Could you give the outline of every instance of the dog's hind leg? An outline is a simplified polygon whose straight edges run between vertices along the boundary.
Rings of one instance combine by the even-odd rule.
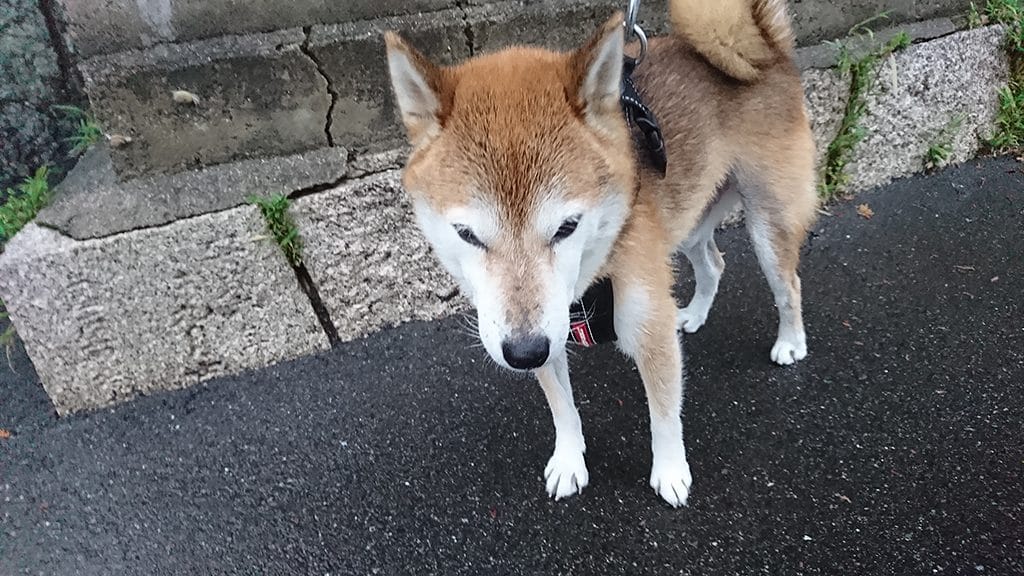
[[[724,271],[725,264],[714,240],[715,230],[738,203],[740,199],[734,178],[730,178],[723,184],[718,197],[697,227],[683,243],[680,249],[689,261],[694,272],[695,284],[694,294],[688,305],[677,312],[677,330],[682,330],[688,333],[695,333],[704,325],[717,293],[720,279]]]
[[[770,352],[771,360],[782,365],[789,365],[805,358],[808,352],[802,314],[802,298],[801,281],[797,272],[801,248],[813,219],[816,202],[812,174],[805,176],[798,171],[783,174],[781,170],[775,174],[760,174],[750,179],[749,189],[745,180],[742,184],[746,226],[761,268],[769,283],[779,315],[777,339]]]
[[[554,451],[544,471],[547,493],[557,500],[579,493],[589,483],[589,474],[585,463],[584,454],[586,449],[579,414],[574,402],[569,375],[567,355],[564,349],[560,356],[554,358],[546,365],[534,372],[543,389],[552,413],[556,435]]]

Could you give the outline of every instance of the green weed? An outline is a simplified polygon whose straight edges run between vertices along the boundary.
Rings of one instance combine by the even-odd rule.
[[[8,326],[2,331],[0,331],[0,347],[4,350],[9,368],[14,371],[11,355],[14,343],[16,332],[13,324],[9,322],[9,315],[6,310],[4,302],[0,299],[0,320],[8,320]]]
[[[303,263],[302,253],[302,241],[297,226],[288,211],[290,202],[286,196],[278,194],[270,197],[250,197],[249,202],[257,206],[260,210],[268,230],[284,254],[289,263],[295,268]]]
[[[987,22],[987,16],[980,13],[975,3],[971,2],[968,13],[967,18],[968,27],[971,29],[978,28],[985,25]]]
[[[982,17],[986,21],[997,22],[1006,26],[1004,45],[1010,61],[1010,80],[1007,86],[998,92],[999,106],[996,118],[996,131],[987,143],[995,153],[1020,152],[1024,147],[1024,7],[1021,0],[988,0]]]
[[[1017,82],[1013,82],[999,90],[999,107],[996,118],[996,132],[990,139],[988,143],[994,152],[1001,153],[1015,152],[1024,150],[1024,84]]]
[[[866,132],[861,122],[868,110],[867,98],[876,85],[875,69],[880,61],[893,53],[910,45],[910,37],[904,32],[900,32],[886,43],[860,58],[853,57],[850,50],[844,43],[833,43],[838,48],[837,67],[841,73],[850,77],[850,93],[837,135],[827,147],[823,172],[819,181],[819,193],[825,202],[833,200],[849,179],[846,169],[850,154],[855,146],[865,138]],[[871,41],[875,38],[873,32],[866,28],[866,24],[881,17],[880,16],[857,25],[851,30],[851,34],[859,34]]]
[[[955,117],[939,132],[934,141],[925,152],[924,164],[925,170],[932,170],[943,167],[947,164],[953,153],[953,139],[965,120],[965,116],[960,115]]]
[[[48,167],[44,166],[38,169],[33,176],[25,179],[23,183],[12,189],[7,190],[7,200],[0,208],[0,244],[4,243],[11,238],[35,217],[38,212],[47,204],[50,198],[49,173]]]
[[[89,113],[75,106],[59,105],[53,107],[64,113],[70,118],[77,121],[77,125],[73,134],[65,140],[72,144],[71,155],[76,156],[82,154],[103,137],[103,132],[95,118]]]

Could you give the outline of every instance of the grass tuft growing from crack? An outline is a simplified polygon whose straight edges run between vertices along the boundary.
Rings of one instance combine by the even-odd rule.
[[[958,115],[952,119],[937,135],[935,139],[926,151],[924,159],[924,166],[926,170],[934,170],[945,166],[953,155],[953,140],[966,118],[964,115]]]
[[[910,45],[910,36],[904,32],[900,32],[886,43],[859,58],[854,58],[847,46],[841,42],[833,43],[838,49],[837,67],[840,73],[850,77],[850,93],[837,135],[827,147],[823,172],[819,181],[819,194],[825,203],[833,200],[849,180],[846,168],[852,149],[863,140],[867,133],[861,123],[868,110],[867,99],[876,84],[875,69],[880,61],[895,52]],[[874,32],[864,27],[870,20],[857,25],[850,31],[850,35],[862,34],[872,41]]]
[[[38,169],[33,176],[27,178],[15,188],[6,190],[7,199],[0,207],[0,246],[9,240],[36,216],[41,209],[46,206],[50,198],[49,169],[46,165]]]
[[[996,119],[996,131],[988,143],[992,150],[998,153],[1021,152],[1024,148],[1024,79],[1012,81],[999,91],[999,108]]]
[[[13,323],[10,323],[9,315],[6,309],[4,302],[0,299],[0,321],[7,320],[8,326],[0,332],[0,349],[3,349],[7,360],[8,367],[14,372],[13,363],[11,357],[11,352],[13,348],[16,332]]]
[[[1004,46],[1008,56],[1010,65],[1010,78],[1008,84],[998,92],[999,104],[996,119],[996,130],[987,143],[989,148],[996,153],[1018,153],[1024,150],[1024,5],[1021,0],[988,0],[982,13],[972,2],[970,18],[976,13],[980,24],[999,23],[1006,27]]]
[[[74,106],[62,105],[58,105],[53,107],[62,112],[73,120],[77,121],[77,125],[72,135],[66,140],[72,144],[72,148],[70,152],[70,156],[78,156],[86,151],[103,137],[103,132],[95,118],[92,114]]]
[[[287,196],[278,194],[268,197],[250,197],[248,201],[259,208],[269,232],[284,254],[288,262],[296,268],[302,265],[303,261],[302,252],[302,241],[297,226],[288,211],[290,202]]]

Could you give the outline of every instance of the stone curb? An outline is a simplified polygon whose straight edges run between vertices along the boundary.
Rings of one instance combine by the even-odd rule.
[[[467,308],[449,275],[441,270],[428,244],[416,226],[409,201],[401,186],[400,171],[393,170],[349,182],[332,190],[302,198],[294,203],[293,213],[304,240],[304,259],[341,339],[352,340],[378,330],[414,320],[433,320]]]
[[[241,372],[327,348],[327,340],[297,282],[294,273],[272,241],[264,239],[263,223],[256,208],[244,207],[176,222],[164,227],[126,233],[98,240],[76,241],[32,223],[19,233],[0,255],[0,292],[42,383],[60,415],[105,406],[155,391],[187,387],[217,376]]]
[[[78,240],[103,237],[142,228],[165,225],[180,219],[221,211],[246,204],[250,196],[290,195],[296,191],[343,180],[348,173],[347,153],[344,148],[323,148],[302,154],[236,161],[170,175],[157,175],[119,181],[113,169],[109,147],[99,144],[88,151],[56,189],[54,201],[37,215],[37,223],[57,230]]]
[[[1009,66],[1003,46],[1004,28],[998,25],[959,33],[929,42],[914,45],[894,55],[878,67],[878,88],[867,98],[868,112],[862,123],[868,136],[854,149],[847,171],[852,177],[846,188],[849,193],[865,190],[923,170],[927,148],[945,138],[943,132],[958,117],[963,118],[948,137],[952,162],[957,163],[973,158],[993,131],[998,104],[997,88],[1007,85]]]
[[[264,233],[255,209],[242,207],[94,240],[77,241],[33,224],[17,236],[0,257],[0,291],[50,396],[61,414],[127,399],[137,394],[187,386],[210,377],[258,367],[325,348],[328,344],[305,294],[297,288],[293,272],[272,244],[252,239]],[[348,159],[348,181],[305,191],[293,202],[293,213],[304,239],[306,267],[342,339],[352,339],[404,322],[444,317],[467,307],[417,231],[395,167],[400,151]],[[962,129],[950,138],[956,162],[975,156],[993,125],[997,90],[1007,78],[1007,61],[1001,47],[1002,28],[993,26],[916,44],[880,63],[877,90],[869,96],[869,114],[862,120],[869,134],[851,156],[849,192],[855,192],[924,169],[923,155],[952,115],[963,114]],[[803,79],[820,159],[839,126],[850,90],[849,81],[833,69],[805,69]]]

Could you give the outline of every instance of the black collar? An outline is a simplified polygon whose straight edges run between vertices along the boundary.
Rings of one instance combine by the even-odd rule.
[[[632,127],[638,128],[642,136],[642,143],[648,154],[648,159],[652,166],[661,172],[663,178],[667,168],[667,157],[663,138],[660,127],[652,110],[646,106],[636,88],[632,75],[638,62],[633,58],[626,56],[624,62],[621,90],[621,104],[628,123]]]

